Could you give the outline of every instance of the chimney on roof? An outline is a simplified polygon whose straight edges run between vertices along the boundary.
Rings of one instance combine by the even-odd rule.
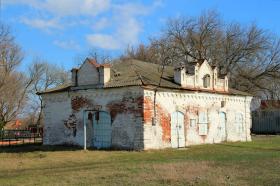
[[[71,78],[72,86],[78,86],[78,69],[74,68],[71,70],[72,77]]]
[[[110,73],[111,69],[110,68],[110,64],[102,64],[104,65],[100,65],[98,69],[99,69],[99,83],[103,85],[104,85],[110,81]]]
[[[185,84],[186,76],[185,78],[186,74],[186,70],[184,66],[183,65],[179,65],[181,66],[174,68],[174,81],[178,84],[182,86],[185,86],[186,82]]]

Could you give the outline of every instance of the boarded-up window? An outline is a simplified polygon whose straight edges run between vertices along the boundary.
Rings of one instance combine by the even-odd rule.
[[[199,123],[202,123],[207,124],[208,123],[207,112],[200,112],[199,115]]]
[[[207,112],[200,112],[199,115],[199,135],[207,135],[208,131],[208,121]]]
[[[199,135],[207,135],[208,131],[208,127],[207,124],[199,124]]]

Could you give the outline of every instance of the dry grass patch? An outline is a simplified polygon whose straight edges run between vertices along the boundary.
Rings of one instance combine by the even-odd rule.
[[[211,145],[194,146],[186,150],[177,150],[172,149],[138,152],[116,151],[84,151],[77,149],[71,149],[56,147],[55,149],[43,147],[29,147],[22,149],[15,148],[10,150],[4,149],[0,149],[0,185],[19,185],[23,186],[28,185],[57,185],[61,186],[82,185],[279,185],[280,181],[280,136],[276,137],[261,137],[252,142],[244,143],[231,143]]]

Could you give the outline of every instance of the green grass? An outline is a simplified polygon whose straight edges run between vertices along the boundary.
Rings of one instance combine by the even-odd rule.
[[[226,143],[222,144],[193,146],[187,149],[176,150],[172,149],[138,152],[116,151],[83,151],[78,149],[63,147],[26,146],[22,147],[4,148],[0,148],[0,185],[55,185],[59,186],[68,185],[173,185],[280,185],[280,136],[259,136],[253,138],[253,142],[239,143]]]

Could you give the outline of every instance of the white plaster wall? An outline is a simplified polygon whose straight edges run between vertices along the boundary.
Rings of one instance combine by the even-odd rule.
[[[186,86],[194,87],[195,86],[194,82],[195,84],[195,78],[194,77],[196,76],[192,75],[186,75]]]
[[[158,92],[156,98],[156,104],[160,105],[170,116],[174,111],[179,111],[185,114],[185,132],[186,146],[191,145],[207,143],[218,143],[222,141],[217,134],[219,122],[219,112],[225,112],[227,119],[226,123],[227,141],[250,141],[251,139],[250,131],[251,125],[251,120],[250,107],[251,97],[250,97],[216,94],[212,94],[195,92],[177,92],[168,91],[164,92]],[[152,126],[151,123],[144,123],[144,140],[145,149],[171,147],[170,143],[162,140],[163,129],[159,120],[159,116],[157,116],[157,121],[156,126]],[[190,118],[196,119],[198,122],[198,113],[205,110],[208,114],[208,132],[206,136],[202,136],[198,134],[198,124],[194,127],[190,127]],[[243,116],[244,132],[240,134],[238,132],[238,128],[235,121],[235,117],[236,113],[241,113]],[[151,90],[144,90],[144,98],[150,97],[154,102],[154,92]],[[225,106],[221,108],[221,102],[225,101]]]
[[[99,76],[100,82],[100,83],[104,85],[105,84],[109,82],[110,78],[110,71],[111,71],[109,67],[104,67],[100,68]]]
[[[140,99],[143,98],[143,90],[139,87],[127,87],[123,88],[103,89],[80,90],[75,92],[55,93],[43,95],[43,99],[46,105],[43,110],[44,114],[44,138],[43,143],[46,145],[51,145],[66,144],[83,146],[84,139],[83,120],[83,109],[93,109],[97,107],[100,107],[102,111],[110,112],[112,107],[114,107],[118,113],[113,119],[112,128],[112,146],[116,148],[129,149],[143,149],[143,124],[142,126],[143,104]],[[91,102],[91,105],[85,106],[77,111],[72,109],[71,100],[77,97],[82,97]],[[71,114],[75,114],[77,121],[77,129],[76,136],[73,135],[73,131],[64,126],[64,120],[67,120]],[[87,145],[92,146],[92,123],[87,119]]]
[[[64,121],[62,120],[66,120],[69,116],[71,113],[71,109],[70,111],[71,105],[71,101],[67,93],[54,93],[52,94],[48,94],[42,95],[45,107],[43,108],[44,132],[43,139],[43,143],[46,145],[69,144],[71,144],[73,140],[72,133],[70,130],[65,130]]]
[[[90,64],[87,60],[81,67],[78,71],[78,85],[89,85],[98,84],[99,82],[99,74],[96,68],[91,64]]]
[[[159,115],[160,111],[156,109],[156,121],[154,127],[151,121],[145,122],[145,111],[146,107],[145,98],[149,97],[151,102],[154,103],[154,92],[151,90],[144,90],[140,87],[125,87],[121,88],[80,90],[73,92],[55,93],[42,95],[45,103],[44,114],[44,144],[49,145],[67,144],[83,146],[84,133],[83,128],[83,110],[88,109],[101,108],[101,111],[112,112],[112,104],[116,113],[113,119],[112,128],[112,143],[113,147],[125,149],[155,149],[171,147],[170,141],[163,140],[163,133],[164,133]],[[218,143],[222,141],[217,135],[217,129],[219,122],[219,112],[225,112],[227,117],[227,141],[251,141],[250,131],[251,123],[250,107],[251,97],[223,95],[221,94],[213,94],[189,91],[190,92],[178,92],[170,90],[157,93],[156,104],[161,107],[161,111],[166,118],[177,110],[185,114],[185,138],[186,146],[191,145],[207,143]],[[208,132],[206,136],[200,136],[198,133],[198,124],[194,127],[190,127],[189,122],[190,118],[198,120],[198,113],[201,111],[207,111],[208,115]],[[91,105],[85,105],[77,111],[72,109],[71,100],[77,97],[81,97],[91,102]],[[77,129],[76,136],[73,135],[73,130],[65,127],[64,121],[68,119],[71,114],[75,114],[77,121]],[[235,114],[239,113],[243,114],[245,130],[239,135],[235,121]],[[92,123],[87,119],[87,145],[92,146]],[[149,109],[153,109],[148,113],[151,117],[154,115],[153,108]],[[221,107],[221,101],[225,101],[225,106]],[[143,97],[144,104],[140,102]]]
[[[217,76],[218,71],[217,68],[213,69],[212,68],[207,61],[204,61],[199,67],[198,63],[195,67],[195,75],[186,74],[185,69],[177,70],[179,69],[175,70],[174,75],[174,81],[179,84],[183,87],[199,88],[200,89],[212,90],[215,88],[216,90],[223,91],[228,91],[228,87],[225,83],[225,80],[223,79],[219,79]],[[203,83],[203,79],[206,74],[210,75],[210,86],[206,88],[204,88]],[[216,79],[216,83],[214,86],[214,77]],[[227,82],[227,77],[225,77],[225,78]]]
[[[199,68],[197,76],[198,74],[198,81],[196,86],[202,89],[212,89],[213,87],[213,82],[212,84],[213,76],[213,72],[211,67],[208,63],[208,62],[205,61],[204,64],[203,62]],[[210,76],[210,87],[206,88],[203,87],[203,77],[206,75],[209,74]]]

